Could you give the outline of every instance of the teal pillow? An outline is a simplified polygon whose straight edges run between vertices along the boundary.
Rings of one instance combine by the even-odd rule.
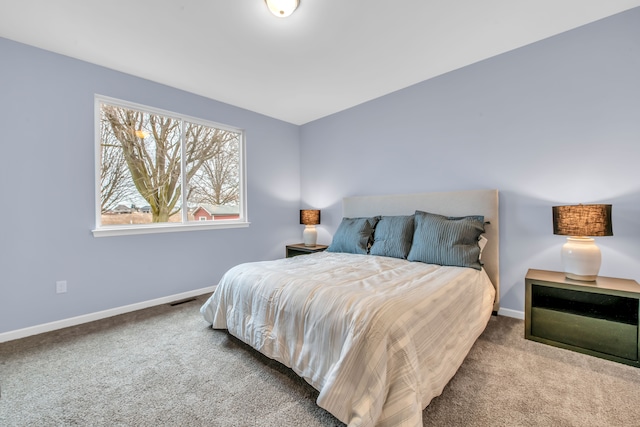
[[[370,255],[376,255],[403,259],[407,259],[411,247],[414,231],[414,215],[407,216],[381,216],[375,228],[373,239],[373,243],[370,249]]]
[[[343,218],[334,236],[330,245],[326,250],[328,252],[339,252],[359,254],[367,254],[371,243],[375,227],[379,217],[363,218]]]
[[[417,261],[432,264],[451,266],[469,267],[480,270],[481,264],[479,259],[480,253],[478,242],[479,236],[484,233],[484,217],[480,215],[460,217],[450,217],[419,211],[415,211],[415,228],[412,246],[407,258],[410,261]]]

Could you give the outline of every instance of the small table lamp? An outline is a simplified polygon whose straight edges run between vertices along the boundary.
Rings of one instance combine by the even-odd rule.
[[[316,224],[320,224],[320,210],[300,210],[300,224],[305,224],[305,229],[303,233],[303,241],[305,246],[309,247],[316,246],[317,238],[317,231],[315,227]]]
[[[553,226],[554,234],[569,236],[562,248],[562,261],[566,277],[570,279],[585,281],[595,281],[601,265],[601,252],[595,243],[594,239],[586,236],[613,236],[611,214],[612,204],[603,204],[583,205],[553,206]]]

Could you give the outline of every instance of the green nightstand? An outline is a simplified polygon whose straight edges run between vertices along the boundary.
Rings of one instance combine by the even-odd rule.
[[[302,243],[298,244],[286,245],[286,258],[302,255],[306,255],[311,253],[320,252],[324,251],[329,246],[325,245],[306,246]]]
[[[564,273],[529,269],[525,279],[525,338],[551,345],[630,365],[640,367],[639,309],[640,297],[640,285],[634,280],[599,277],[593,282],[586,282],[567,279]]]

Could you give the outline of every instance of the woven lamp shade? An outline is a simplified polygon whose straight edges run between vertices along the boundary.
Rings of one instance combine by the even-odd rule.
[[[309,225],[315,225],[320,224],[320,210],[300,210],[300,224]]]
[[[612,205],[608,204],[603,204],[579,205],[553,206],[553,231],[556,235],[579,236],[612,236],[612,217],[611,215]]]

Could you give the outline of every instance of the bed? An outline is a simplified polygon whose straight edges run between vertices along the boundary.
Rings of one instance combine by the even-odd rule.
[[[226,272],[213,294],[200,309],[204,317],[215,329],[225,329],[263,354],[286,365],[320,392],[316,402],[350,427],[369,426],[423,426],[422,411],[442,390],[455,373],[499,304],[499,223],[497,190],[468,191],[384,196],[349,197],[343,200],[343,218],[327,251],[285,259],[241,264]]]

